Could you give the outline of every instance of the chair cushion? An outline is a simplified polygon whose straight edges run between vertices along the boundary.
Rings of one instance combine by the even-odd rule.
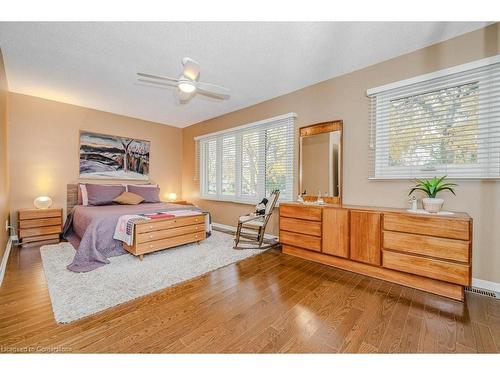
[[[246,216],[240,216],[239,219],[240,222],[243,222],[244,225],[255,226],[259,226],[259,227],[263,226],[264,222],[263,222],[262,218],[257,218],[254,216],[248,215],[244,215]],[[251,218],[256,219],[248,222],[244,222],[251,219],[253,219]]]
[[[265,214],[270,214],[272,207],[273,209],[276,202],[275,202],[277,198],[277,194],[273,193],[273,195],[272,193],[268,199],[268,203],[266,205],[265,210]]]

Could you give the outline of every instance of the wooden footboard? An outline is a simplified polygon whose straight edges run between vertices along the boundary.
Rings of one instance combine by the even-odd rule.
[[[134,229],[134,243],[130,246],[123,243],[123,247],[132,254],[138,256],[143,259],[144,254],[177,246],[188,243],[199,242],[206,238],[205,227],[205,214],[186,216],[172,218],[154,219],[135,224]]]

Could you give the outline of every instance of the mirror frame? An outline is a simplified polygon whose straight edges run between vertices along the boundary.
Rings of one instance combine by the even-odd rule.
[[[319,123],[299,128],[299,179],[298,194],[302,193],[302,172],[301,157],[302,153],[301,138],[307,136],[331,132],[336,131],[340,131],[340,161],[341,159],[339,170],[339,197],[323,197],[324,203],[335,204],[342,204],[343,184],[343,121],[341,120],[332,121]],[[308,195],[303,197],[304,201],[315,201],[318,196]]]

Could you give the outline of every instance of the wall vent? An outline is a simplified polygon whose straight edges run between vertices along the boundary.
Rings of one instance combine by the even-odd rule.
[[[500,293],[488,290],[475,287],[465,287],[465,291],[471,292],[472,293],[479,294],[484,296],[491,297],[496,299],[500,299]]]

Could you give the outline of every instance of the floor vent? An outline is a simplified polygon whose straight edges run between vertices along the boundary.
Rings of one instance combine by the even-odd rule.
[[[498,299],[500,299],[500,293],[475,287],[465,287],[465,291],[466,291],[477,294]]]

